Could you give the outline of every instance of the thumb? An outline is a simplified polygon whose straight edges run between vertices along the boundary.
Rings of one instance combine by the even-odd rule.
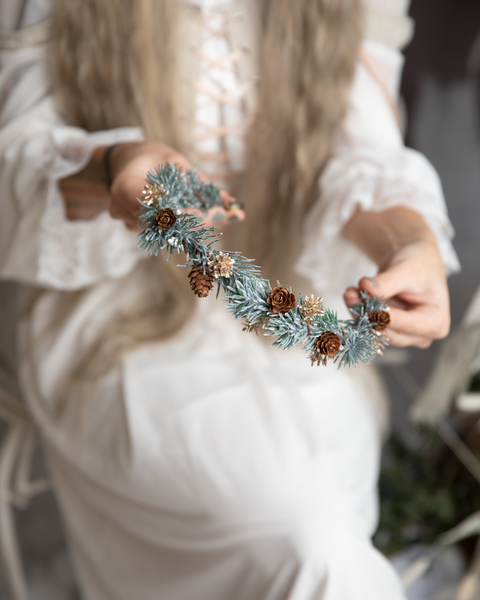
[[[408,283],[409,275],[408,270],[403,269],[401,263],[390,267],[373,277],[365,277],[359,280],[359,289],[366,291],[372,296],[382,297],[388,299],[393,297],[404,291]]]

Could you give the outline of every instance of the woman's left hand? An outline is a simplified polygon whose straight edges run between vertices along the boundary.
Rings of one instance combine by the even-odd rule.
[[[358,213],[346,227],[343,233],[380,265],[378,275],[374,278],[363,278],[359,281],[358,288],[348,287],[343,297],[348,307],[359,301],[359,291],[364,290],[383,299],[390,307],[391,322],[388,328],[389,344],[396,346],[415,346],[421,348],[428,348],[434,340],[442,339],[448,334],[450,326],[449,297],[445,271],[434,236],[426,226],[420,215],[401,206],[382,213]]]

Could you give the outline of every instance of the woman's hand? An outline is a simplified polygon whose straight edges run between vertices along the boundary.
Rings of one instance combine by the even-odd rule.
[[[352,241],[380,266],[378,274],[375,278],[363,278],[359,281],[358,288],[352,287],[348,288],[343,296],[348,307],[359,301],[359,290],[366,290],[371,296],[376,295],[383,298],[390,307],[389,343],[396,346],[416,346],[422,348],[428,348],[433,340],[442,339],[448,334],[450,326],[449,298],[445,271],[434,236],[427,227],[419,214],[404,207],[398,207],[379,213],[367,213],[358,211],[344,229],[345,236]]]
[[[111,151],[109,160],[112,183],[109,191],[103,159],[106,147],[96,148],[88,165],[79,173],[61,181],[60,185],[66,204],[67,217],[71,219],[85,219],[94,218],[98,213],[107,208],[113,218],[123,220],[128,228],[133,230],[137,229],[137,213],[140,207],[136,198],[142,198],[146,173],[165,161],[174,163],[183,170],[188,170],[193,168],[184,156],[167,146],[153,142],[134,142],[120,144]],[[220,192],[224,207],[215,207],[205,212],[193,208],[188,211],[197,214],[206,225],[221,226],[229,222],[243,220],[245,215],[226,190]],[[199,173],[200,178],[207,179]]]

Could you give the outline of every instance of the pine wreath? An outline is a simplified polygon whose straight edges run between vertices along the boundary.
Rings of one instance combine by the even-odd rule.
[[[244,319],[244,331],[254,331],[275,339],[273,345],[287,350],[301,343],[312,364],[326,364],[329,357],[340,366],[354,366],[360,362],[370,363],[376,354],[381,354],[387,344],[386,327],[389,321],[388,306],[376,297],[370,298],[367,293],[361,292],[361,302],[350,309],[355,318],[348,320],[339,320],[331,310],[323,308],[322,298],[295,296],[291,289],[278,283],[272,288],[269,281],[262,278],[259,267],[239,252],[217,251],[214,247],[219,238],[216,228],[203,225],[196,216],[182,211],[190,206],[203,210],[222,205],[218,190],[213,184],[201,182],[195,170],[183,172],[171,163],[165,163],[148,173],[143,200],[140,199],[139,224],[141,228],[139,247],[154,255],[167,252],[167,262],[175,252],[186,255],[186,266],[190,268],[189,278],[192,291],[200,298],[206,297],[216,282],[218,295],[221,288],[226,295],[227,307],[237,319]]]

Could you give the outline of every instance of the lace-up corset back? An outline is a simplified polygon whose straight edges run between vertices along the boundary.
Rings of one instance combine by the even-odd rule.
[[[192,160],[202,171],[218,185],[228,188],[228,183],[243,170],[246,135],[251,124],[254,101],[252,97],[258,80],[253,72],[252,31],[250,25],[250,3],[246,0],[222,1],[201,1],[192,1],[187,7],[189,39],[185,40],[190,56],[186,69],[188,74],[183,81],[184,95],[191,96],[187,99],[188,108],[184,108],[180,117],[189,130],[189,153]],[[193,69],[192,57],[196,63]]]

